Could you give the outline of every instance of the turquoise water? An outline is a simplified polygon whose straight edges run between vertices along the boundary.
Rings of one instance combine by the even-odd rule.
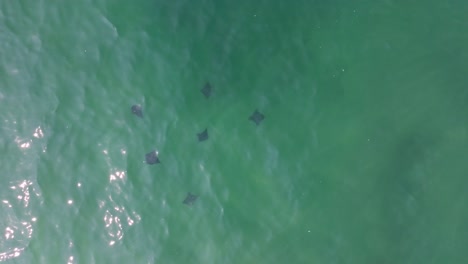
[[[468,1],[295,1],[291,4],[284,1],[17,1],[0,1],[0,146],[2,151],[0,197],[0,260],[9,263],[198,263],[206,264],[300,263],[467,263],[468,226],[467,191],[468,95]],[[144,163],[145,153],[157,149],[162,164],[150,166]],[[256,109],[265,114],[265,120],[257,127],[247,118]],[[207,100],[199,91],[208,80],[213,86],[213,95]],[[143,106],[144,119],[133,116],[129,108],[135,103]],[[200,196],[191,207],[181,203],[189,191]],[[208,128],[209,141],[198,142],[196,134]]]

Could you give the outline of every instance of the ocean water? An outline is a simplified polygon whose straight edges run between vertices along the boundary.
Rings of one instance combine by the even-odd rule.
[[[0,263],[108,263],[293,264],[372,263],[387,264],[421,263],[468,264],[468,177],[468,31],[468,1],[342,1],[189,1],[185,0],[9,1],[0,1],[0,145],[2,156],[0,167]],[[157,149],[161,164],[145,165],[145,154]],[[256,108],[266,116],[258,127],[247,119]],[[199,196],[191,207],[181,203],[189,192]],[[135,104],[143,106],[143,119],[131,114],[130,107]],[[200,91],[209,81],[214,93],[207,100]],[[198,143],[196,134],[208,128],[209,140]]]

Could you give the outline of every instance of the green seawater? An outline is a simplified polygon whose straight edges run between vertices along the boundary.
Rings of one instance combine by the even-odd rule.
[[[468,264],[468,15],[468,2],[459,0],[437,1],[359,1],[331,0],[263,1],[113,0],[82,1],[2,0],[0,8],[0,263],[54,263],[269,264]],[[157,149],[161,164],[145,165],[145,154]],[[247,119],[256,108],[266,116],[258,127]],[[199,90],[209,81],[214,91],[208,100]],[[191,207],[181,203],[189,192],[199,196]],[[130,107],[135,104],[143,106],[143,119],[131,114]],[[208,128],[209,140],[198,143],[196,134]]]

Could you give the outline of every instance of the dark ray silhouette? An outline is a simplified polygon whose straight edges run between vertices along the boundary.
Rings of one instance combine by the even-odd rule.
[[[208,132],[206,128],[205,130],[200,133],[197,134],[198,140],[200,142],[204,141],[208,139]]]
[[[198,196],[190,193],[191,192],[189,192],[183,202],[185,204],[190,206],[191,205],[197,200]]]
[[[265,117],[264,115],[257,110],[255,110],[253,114],[249,117],[249,120],[253,121],[256,125],[258,125],[262,122]]]
[[[151,165],[160,163],[160,161],[158,157],[158,153],[157,152],[153,150],[153,151],[148,153],[145,155],[146,163]]]
[[[201,91],[206,98],[209,98],[211,96],[212,90],[211,84],[208,81],[203,88],[202,87]]]
[[[139,105],[133,105],[131,108],[132,113],[139,117],[143,117],[142,107]]]

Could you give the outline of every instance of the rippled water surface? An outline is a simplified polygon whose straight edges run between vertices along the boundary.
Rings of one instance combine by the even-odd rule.
[[[18,1],[0,1],[0,201],[0,260],[9,263],[198,263],[202,264],[411,263],[468,263],[467,159],[468,127],[468,25],[466,1],[217,1],[158,0],[114,1]],[[161,164],[145,164],[145,153],[157,150]],[[266,118],[257,126],[248,118],[257,108]],[[143,119],[133,115],[130,109],[136,103],[143,107]],[[182,202],[189,192],[199,197],[190,207]],[[208,99],[200,91],[208,81],[214,90]],[[209,139],[199,143],[196,135],[207,128]]]

